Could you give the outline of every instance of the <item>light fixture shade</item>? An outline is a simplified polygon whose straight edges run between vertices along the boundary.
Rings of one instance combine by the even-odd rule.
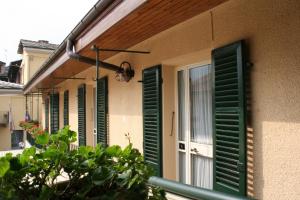
[[[134,71],[131,67],[130,63],[126,61],[125,61],[120,64],[120,70],[116,72],[115,80],[116,79],[118,81],[122,82],[126,81],[124,82],[129,82],[134,76]]]

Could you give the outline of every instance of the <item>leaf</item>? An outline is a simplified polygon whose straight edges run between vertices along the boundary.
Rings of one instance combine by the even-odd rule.
[[[35,147],[31,147],[29,148],[28,148],[23,151],[23,155],[30,156],[34,156],[36,152],[36,148]]]
[[[44,145],[48,144],[49,140],[49,134],[45,134],[47,133],[43,134],[37,136],[35,141],[37,144]]]
[[[68,146],[66,142],[61,141],[59,144],[59,150],[62,152],[64,152],[68,150]]]
[[[5,158],[8,160],[12,159],[13,155],[12,153],[6,153]]]
[[[43,187],[42,185],[42,190],[40,194],[39,195],[38,200],[42,200],[49,199],[50,196],[52,196],[54,189],[55,188],[52,188],[46,185],[44,185]]]
[[[44,153],[44,158],[51,158],[49,159],[55,158],[53,159],[58,158],[56,157],[60,154],[59,153],[56,149],[52,148],[48,148]]]
[[[51,134],[50,137],[50,141],[55,142],[57,142],[59,139],[59,135],[57,134]]]
[[[114,175],[113,171],[109,169],[106,167],[101,167],[101,166],[97,168],[94,172],[92,176],[92,180],[95,185],[99,186],[104,184],[107,180],[111,179]]]
[[[17,171],[21,169],[22,167],[22,166],[19,159],[16,157],[14,157],[10,159],[10,169],[14,171]]]
[[[21,165],[25,166],[24,165],[29,162],[30,158],[34,156],[36,152],[36,148],[34,147],[29,147],[31,148],[24,149],[23,153],[19,156],[19,160],[21,164]]]
[[[128,157],[132,152],[132,144],[130,144],[124,149],[122,154],[124,155],[122,156]]]
[[[119,156],[122,152],[122,151],[121,147],[117,145],[112,145],[114,146],[107,147],[106,150],[107,154],[113,157],[115,157]]]
[[[0,177],[4,177],[4,176],[6,173],[10,168],[10,164],[7,160],[3,159],[1,159],[0,162]]]
[[[139,177],[139,176],[137,173],[129,182],[127,189],[130,189],[131,187],[136,181]]]
[[[93,152],[93,148],[89,146],[80,146],[78,150],[78,153],[85,158],[89,158],[88,157],[91,152]]]

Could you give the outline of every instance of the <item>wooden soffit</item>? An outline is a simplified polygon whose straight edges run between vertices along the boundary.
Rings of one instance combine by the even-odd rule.
[[[228,0],[146,0],[140,1],[140,5],[135,9],[131,2],[136,2],[131,0],[125,0],[108,15],[92,27],[88,27],[90,31],[88,31],[76,40],[76,50],[82,55],[95,58],[95,52],[91,51],[90,47],[94,44],[102,48],[122,49],[126,49],[131,47],[159,33],[206,11]],[[53,70],[43,75],[35,86],[35,88],[40,87],[51,87],[63,81],[62,79],[56,80],[50,77],[71,77],[85,70],[91,66],[89,65],[68,59],[61,59],[65,62],[58,63]],[[100,58],[104,60],[116,54],[114,53],[102,52]],[[128,15],[126,12],[126,7],[131,6],[127,11],[132,10]],[[123,18],[119,20],[116,20],[114,16]],[[66,57],[65,53],[62,57]],[[127,15],[122,17],[122,14]]]

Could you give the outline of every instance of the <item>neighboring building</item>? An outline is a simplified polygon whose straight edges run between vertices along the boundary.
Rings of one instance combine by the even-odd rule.
[[[13,149],[19,149],[19,142],[24,142],[23,140],[24,138],[22,128],[18,126],[20,121],[24,120],[25,108],[25,100],[22,89],[23,89],[23,85],[1,81],[0,82],[0,151],[5,151]]]
[[[6,64],[5,62],[0,61],[0,74],[4,73],[4,68]]]
[[[9,62],[11,63],[7,66],[5,66],[5,63],[1,63],[3,64],[2,66],[0,62],[0,80],[3,81],[14,83],[20,83],[20,71],[19,71],[22,60],[15,60],[17,61]]]
[[[20,84],[21,79],[21,75],[20,68],[22,60],[18,60],[14,61],[10,62],[10,63],[8,67],[8,72],[7,77],[8,75],[8,81],[12,83],[16,83]]]
[[[7,70],[6,63],[1,61],[0,62],[0,81],[8,81]]]
[[[29,40],[21,39],[18,48],[17,53],[22,55],[22,60],[20,68],[20,83],[25,85],[34,75],[41,67],[44,62],[48,59],[50,55],[58,46],[58,45],[50,43],[45,40],[33,41]],[[27,110],[32,120],[41,121],[41,116],[42,116],[40,111],[42,107],[42,103],[41,96],[37,95],[38,91],[34,94],[26,95],[26,100]]]
[[[18,145],[20,141],[24,142],[25,137],[22,130],[19,126],[19,122],[25,120],[26,110],[29,115],[31,120],[41,121],[42,100],[39,92],[25,96],[22,90],[23,86],[36,72],[49,57],[57,45],[48,43],[47,41],[41,40],[36,42],[28,40],[21,40],[18,49],[18,53],[22,54],[22,60],[17,60],[12,62],[2,70],[3,80],[0,74],[0,79],[5,81],[0,81],[0,127],[1,125],[1,119],[3,123],[0,129],[0,151],[5,151],[18,148]],[[7,114],[11,109],[11,115]],[[13,122],[9,121],[10,118]]]
[[[34,41],[21,39],[19,45],[17,52],[17,53],[22,55],[21,72],[22,76],[21,78],[21,82],[22,84],[26,84],[31,78],[40,68],[44,62],[48,59],[50,54],[58,47],[58,45],[49,43],[48,41],[44,40]]]
[[[258,199],[300,199],[300,147],[298,143],[300,136],[300,56],[300,3],[296,0],[254,0],[250,1],[230,0],[192,0],[188,1],[128,0],[121,1],[106,0],[98,2],[51,56],[26,84],[24,90],[26,94],[38,91],[38,88],[52,88],[43,92],[43,126],[53,132],[67,124],[78,133],[78,145],[94,145],[98,143],[124,146],[129,144],[125,134],[129,133],[133,146],[144,152],[145,160],[154,166],[158,176],[196,186],[241,196],[249,196]],[[150,51],[150,54],[119,53],[112,51],[100,51],[101,60],[115,65],[100,63],[100,79],[96,81],[95,52],[90,49],[92,44],[104,49],[124,49]],[[129,82],[117,80],[130,76],[107,69],[122,71],[118,66],[124,61],[128,61],[136,73]]]

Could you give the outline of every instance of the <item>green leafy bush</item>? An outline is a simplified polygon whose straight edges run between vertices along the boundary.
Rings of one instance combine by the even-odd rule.
[[[148,178],[152,175],[152,171],[144,161],[142,156],[137,149],[132,148],[131,144],[122,150],[119,146],[112,146],[105,148],[100,145],[96,147],[82,146],[75,150],[70,150],[69,147],[71,143],[76,141],[76,133],[72,131],[67,126],[56,134],[41,134],[36,136],[36,143],[42,145],[41,149],[33,147],[24,150],[23,153],[14,157],[10,153],[0,159],[0,199],[105,199],[128,199],[132,200],[149,199],[165,199],[165,193],[160,189],[147,185]],[[68,180],[61,182],[57,181],[63,176]]]

